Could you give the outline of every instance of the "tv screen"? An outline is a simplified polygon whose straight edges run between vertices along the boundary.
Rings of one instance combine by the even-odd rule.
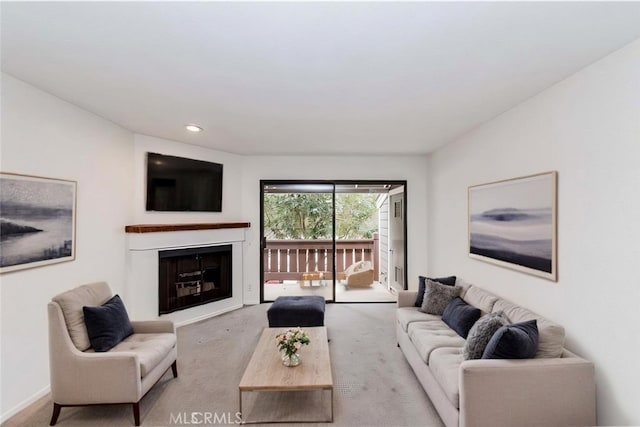
[[[148,152],[147,157],[147,186],[146,211],[179,211],[222,212],[222,182],[223,164],[214,163]]]

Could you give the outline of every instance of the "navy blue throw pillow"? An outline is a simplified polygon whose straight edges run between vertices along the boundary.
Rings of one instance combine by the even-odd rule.
[[[417,297],[414,306],[421,307],[423,302],[425,290],[425,284],[427,277],[423,276],[419,276],[419,285]],[[449,286],[455,286],[456,276],[447,276],[449,277],[435,278],[428,278],[430,280]]]
[[[501,326],[492,337],[487,345],[483,354],[482,359],[525,359],[534,357],[538,348],[538,329],[536,320],[529,321]]]
[[[481,315],[481,310],[468,304],[461,297],[456,297],[448,304],[443,313],[442,320],[457,333],[457,334],[466,339],[468,335],[469,331]]]
[[[120,297],[117,294],[101,306],[84,306],[83,310],[85,323],[92,348],[97,352],[106,352],[134,332],[124,305]]]

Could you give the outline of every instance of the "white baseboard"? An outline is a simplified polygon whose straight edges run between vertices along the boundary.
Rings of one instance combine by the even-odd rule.
[[[177,328],[208,319],[214,317],[218,316],[225,313],[239,309],[243,307],[243,304],[239,304],[228,307],[212,312],[196,317],[190,319],[175,323],[176,328]]]
[[[47,386],[30,397],[24,400],[17,405],[11,409],[4,413],[0,414],[0,424],[4,423],[14,416],[34,403],[45,396],[50,393],[50,385]]]

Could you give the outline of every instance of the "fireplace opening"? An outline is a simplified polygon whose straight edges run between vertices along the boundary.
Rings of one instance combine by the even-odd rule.
[[[165,314],[223,299],[232,297],[232,245],[213,246],[163,251],[159,251],[159,314]]]

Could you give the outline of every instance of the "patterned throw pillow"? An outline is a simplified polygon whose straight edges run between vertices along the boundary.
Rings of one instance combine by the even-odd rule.
[[[430,279],[425,280],[425,288],[424,299],[419,311],[421,311],[429,314],[442,315],[446,307],[452,300],[460,295],[462,288],[455,286],[449,286],[441,284]]]
[[[463,350],[463,355],[465,360],[482,358],[485,349],[490,340],[497,330],[504,325],[508,324],[508,320],[502,311],[491,313],[489,313],[479,319],[472,327],[469,331]]]

